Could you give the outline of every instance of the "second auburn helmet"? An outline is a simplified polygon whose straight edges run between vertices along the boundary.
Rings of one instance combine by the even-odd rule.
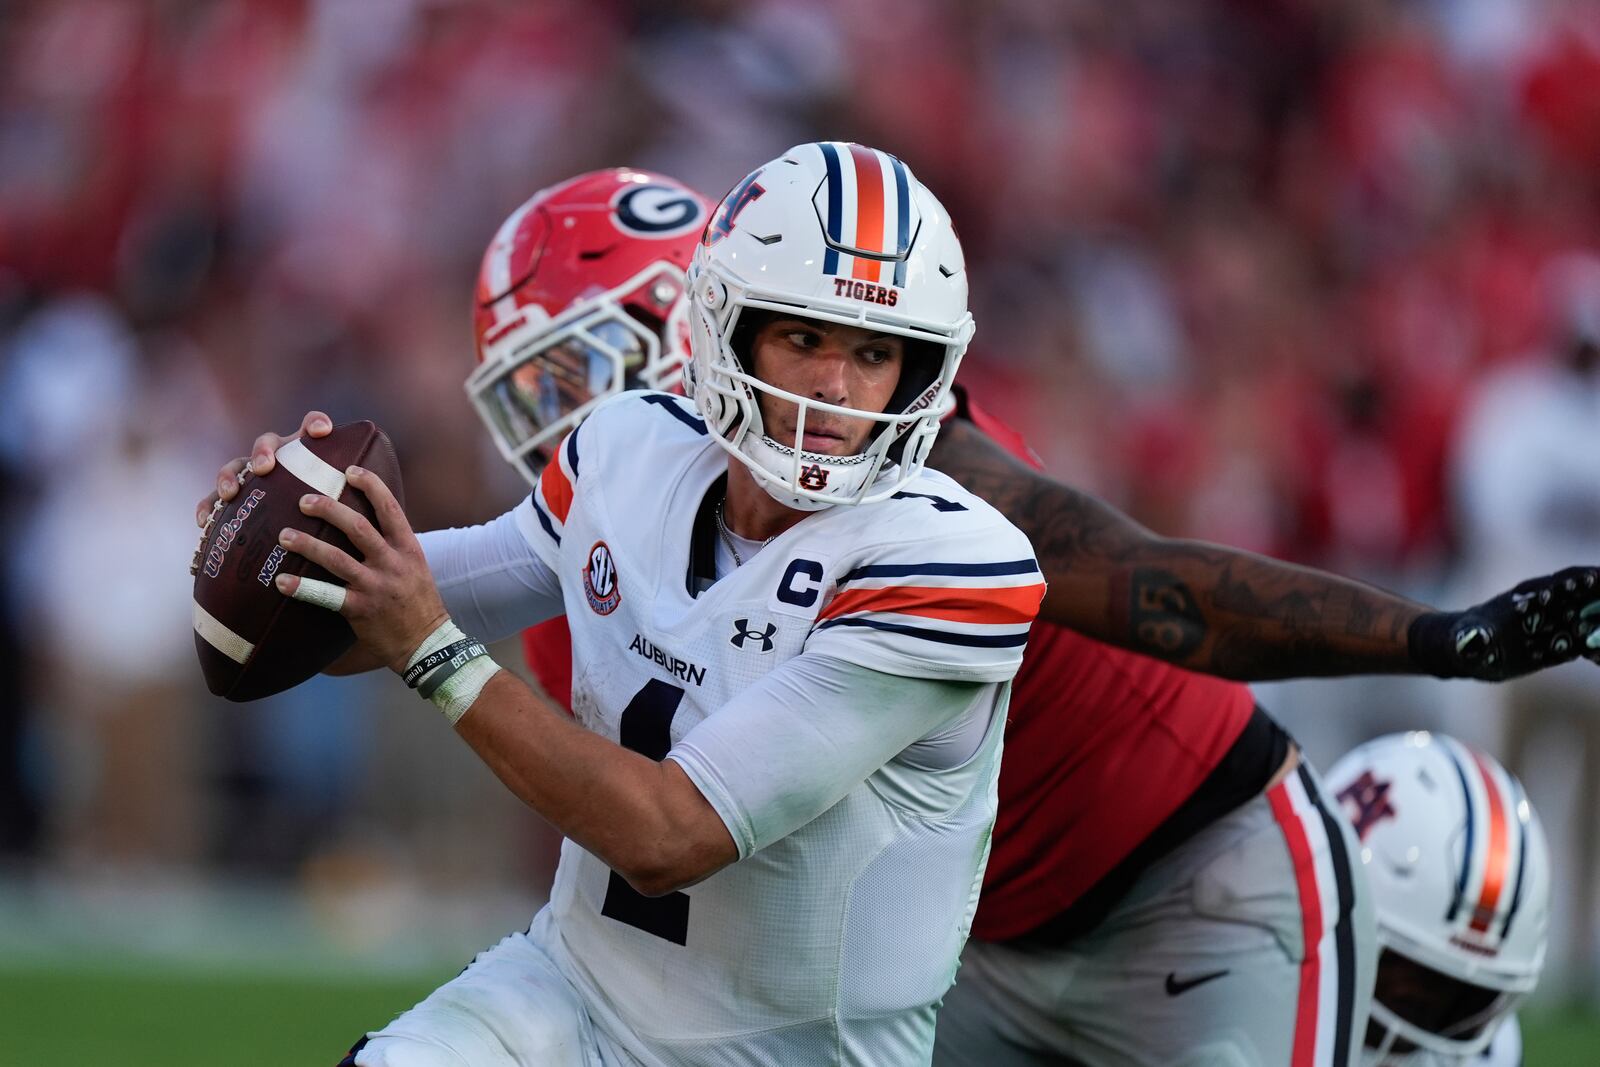
[[[1374,893],[1381,950],[1376,991],[1363,1062],[1368,1065],[1463,1060],[1487,1048],[1499,1026],[1536,985],[1545,957],[1551,876],[1548,848],[1539,822],[1518,780],[1487,754],[1443,735],[1415,732],[1382,737],[1355,748],[1333,766],[1326,780],[1358,832],[1363,863]]]
[[[688,327],[683,300],[686,269],[709,216],[709,201],[672,178],[637,169],[615,168],[586,173],[535,194],[505,219],[483,255],[473,313],[479,365],[466,381],[467,392],[504,458],[533,483],[554,443],[604,398],[629,387],[671,389],[678,385],[688,354]]]
[[[688,282],[693,355],[684,384],[720,445],[752,471],[758,483],[781,504],[804,511],[888,497],[918,473],[951,402],[950,386],[973,332],[962,251],[946,210],[899,159],[879,150],[842,142],[801,144],[747,176],[719,203],[693,260]],[[747,363],[750,331],[740,329],[765,312],[866,328],[908,338],[926,358],[907,359],[896,391],[882,412],[835,405],[780,390],[756,377]],[[800,440],[808,411],[848,416],[877,426],[862,452],[848,457],[814,453],[776,441],[765,432],[759,396],[797,405]]]

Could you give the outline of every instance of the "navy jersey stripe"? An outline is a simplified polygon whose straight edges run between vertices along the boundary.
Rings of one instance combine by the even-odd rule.
[[[1027,640],[1027,633],[990,635],[969,634],[935,630],[855,617],[832,619],[815,628],[820,631],[836,626],[861,626],[947,644],[971,647],[1002,648],[1023,646]]]
[[[529,497],[542,527],[558,546],[561,544],[561,537],[554,527],[552,521],[540,503],[536,494]]]
[[[968,510],[964,505],[930,494],[915,493],[903,491],[892,493],[891,499],[917,499],[929,501],[937,511],[948,512],[955,512]]]
[[[828,187],[828,208],[827,233],[831,243],[826,249],[823,269],[825,274],[834,275],[838,274],[839,254],[833,244],[841,241],[842,213],[842,175],[837,151],[831,143],[820,141],[819,146],[823,154],[826,166]]]
[[[370,1036],[362,1036],[350,1049],[336,1067],[354,1067],[356,1060],[356,1056],[360,1051],[366,1047],[370,1040]]]
[[[1355,902],[1351,859],[1338,823],[1322,801],[1322,795],[1308,766],[1302,762],[1298,769],[1303,788],[1319,816],[1329,843],[1329,850],[1339,907],[1335,930],[1335,947],[1338,991],[1336,1005],[1334,1064],[1348,1064],[1351,1041],[1361,1037],[1352,1034],[1355,972],[1356,966],[1352,914]]]
[[[1035,573],[1039,571],[1036,560],[1030,559],[992,563],[933,563],[869,565],[852,570],[839,579],[837,584],[841,586],[849,582],[869,578],[887,578],[917,576],[1002,576]]]
[[[684,412],[674,399],[661,394],[646,394],[642,398],[645,402],[657,405],[688,426],[703,436],[708,434],[708,430],[703,420]]]
[[[578,427],[574,428],[567,436],[567,456],[573,480],[577,478],[579,473],[579,457],[577,447]]]

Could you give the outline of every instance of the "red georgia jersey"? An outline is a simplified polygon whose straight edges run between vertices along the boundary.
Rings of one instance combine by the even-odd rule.
[[[998,816],[973,934],[986,940],[1016,938],[1065,910],[1099,881],[1188,799],[1224,756],[1249,721],[1254,701],[1245,684],[1192,673],[1159,660],[1117,649],[1058,626],[1036,620],[1013,690],[1000,777]],[[962,396],[959,414],[1013,454],[1037,468],[1043,466],[1017,433]]]
[[[565,616],[556,616],[525,630],[522,636],[525,658],[536,678],[545,691],[571,714],[572,660],[571,636]]]
[[[999,784],[999,810],[973,934],[986,940],[1016,938],[1065,910],[1090,889],[1187,800],[1228,751],[1250,718],[1254,700],[1246,685],[1190,672],[1155,659],[1114,648],[1041,620],[1033,624],[1024,660],[1014,681]],[[545,688],[557,699],[570,700],[571,646],[564,618],[556,618],[524,632],[524,644],[529,664]],[[959,413],[1013,454],[1036,467],[1042,466],[1018,434],[962,397]]]

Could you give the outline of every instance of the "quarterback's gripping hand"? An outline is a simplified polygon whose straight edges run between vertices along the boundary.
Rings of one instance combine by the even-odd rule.
[[[1459,613],[1428,613],[1415,619],[1408,630],[1408,645],[1413,661],[1427,673],[1443,678],[1468,678],[1498,682],[1581,657],[1600,663],[1600,568],[1575,567],[1521,583],[1509,591]]]
[[[279,544],[322,567],[346,584],[342,586],[279,572],[274,583],[283,594],[341,613],[351,625],[364,649],[400,674],[411,655],[447,616],[421,546],[396,498],[380,477],[361,467],[346,468],[347,485],[368,496],[377,517],[377,526],[349,506],[321,493],[307,493],[299,501],[303,513],[320,518],[344,532],[363,558],[359,561],[338,547],[288,527],[280,532]]]
[[[197,505],[196,519],[199,526],[204,528],[217,505],[231,500],[236,496],[243,481],[251,475],[265,475],[275,466],[275,453],[283,444],[301,437],[323,438],[332,432],[333,426],[331,419],[325,413],[313,410],[304,416],[299,431],[285,437],[268,431],[256,438],[249,457],[240,457],[229,461],[218,472],[214,491]]]

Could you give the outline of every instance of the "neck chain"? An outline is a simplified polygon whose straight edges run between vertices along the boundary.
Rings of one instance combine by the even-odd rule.
[[[734,559],[736,567],[742,565],[744,561],[734,544],[732,537],[725,522],[724,513],[725,498],[717,503],[715,514],[715,520],[718,532],[724,544]],[[773,539],[769,537],[759,542],[763,547]]]

